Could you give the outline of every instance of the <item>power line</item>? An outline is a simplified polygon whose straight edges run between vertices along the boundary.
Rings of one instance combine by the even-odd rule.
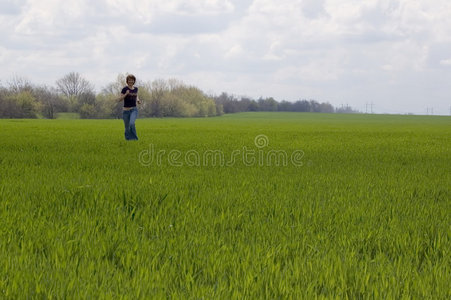
[[[365,113],[369,114],[368,113],[368,107],[370,107],[370,113],[372,114],[374,113],[373,110],[374,103],[372,102],[370,103],[365,103]]]

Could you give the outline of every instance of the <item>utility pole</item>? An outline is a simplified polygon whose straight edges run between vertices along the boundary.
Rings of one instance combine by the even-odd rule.
[[[371,114],[373,114],[373,108],[374,104],[371,102],[370,106],[371,108]]]

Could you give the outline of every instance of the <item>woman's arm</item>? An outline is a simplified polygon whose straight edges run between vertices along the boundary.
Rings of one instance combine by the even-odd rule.
[[[129,90],[128,90],[124,93],[126,94],[122,94],[122,92],[119,97],[120,98],[115,99],[118,101],[121,101],[125,99],[125,97],[129,94]]]

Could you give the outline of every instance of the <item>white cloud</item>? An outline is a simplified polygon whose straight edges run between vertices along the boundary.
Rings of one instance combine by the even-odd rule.
[[[303,14],[305,17],[314,19],[326,15],[327,13],[324,6],[325,4],[325,0],[305,0],[303,1],[302,2],[302,10]]]
[[[20,13],[23,5],[24,5],[25,0],[2,0],[2,2],[0,2],[0,16],[3,15],[16,15]]]
[[[9,51],[5,48],[0,46],[0,63],[4,64],[5,63],[8,61],[9,53]]]
[[[234,9],[234,5],[230,1],[214,0],[205,0],[201,1],[180,1],[177,6],[176,11],[183,14],[193,14],[197,15],[202,14],[220,14],[232,12]]]
[[[229,58],[238,57],[243,54],[243,49],[240,44],[235,44],[237,45],[234,45],[228,50],[224,56],[225,58]]]
[[[447,59],[445,59],[440,61],[440,64],[446,66],[451,66],[451,58]]]
[[[84,11],[87,11],[88,3],[83,1],[71,2],[64,2],[56,0],[29,0],[24,9],[24,13],[21,17],[20,21],[14,31],[19,34],[32,35],[39,35],[43,34],[54,35],[70,28],[82,25],[76,22],[83,14]]]

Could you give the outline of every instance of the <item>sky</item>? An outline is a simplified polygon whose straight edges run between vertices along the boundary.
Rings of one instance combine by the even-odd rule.
[[[77,72],[92,83],[98,91],[117,78],[118,74],[131,73],[145,82],[174,78],[199,88],[209,95],[219,95],[222,91],[237,96],[273,98],[278,101],[308,99],[331,103],[335,107],[347,105],[361,111],[378,113],[451,114],[451,1],[447,0],[149,0],[0,0],[0,82],[5,87],[14,76],[25,78],[35,84],[55,86],[56,80],[71,72]]]

